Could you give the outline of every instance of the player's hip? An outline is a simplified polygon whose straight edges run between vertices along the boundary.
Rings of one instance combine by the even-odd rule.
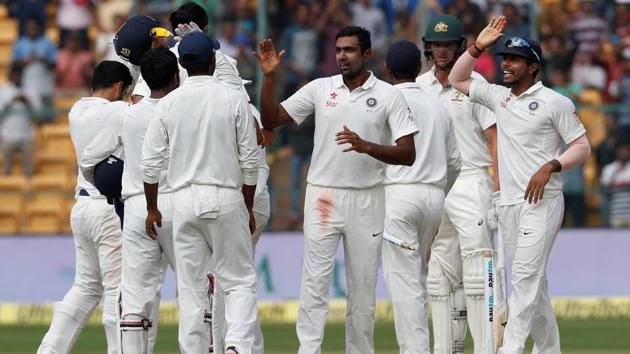
[[[310,219],[309,216],[318,215],[322,222],[326,223],[326,219],[330,220],[334,219],[347,220],[354,218],[360,219],[377,217],[383,219],[385,210],[385,194],[383,185],[380,184],[372,187],[359,189],[326,187],[311,184],[307,184],[304,209],[305,213],[305,219]]]

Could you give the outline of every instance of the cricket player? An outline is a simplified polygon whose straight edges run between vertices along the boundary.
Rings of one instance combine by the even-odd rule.
[[[499,189],[496,161],[496,119],[492,112],[480,104],[471,102],[467,97],[448,83],[448,76],[454,63],[467,47],[462,23],[454,16],[444,15],[435,18],[428,24],[423,38],[425,58],[435,63],[430,70],[418,77],[416,81],[427,94],[442,103],[451,114],[462,161],[461,171],[451,190],[447,194],[444,204],[444,211],[438,233],[432,246],[427,283],[432,312],[434,343],[434,352],[440,354],[463,353],[465,348],[466,324],[470,327],[476,354],[485,353],[485,320],[484,281],[485,273],[483,259],[484,251],[493,249],[490,228],[486,218],[490,207],[491,194]],[[473,72],[475,79],[483,80],[482,76]],[[491,166],[495,170],[492,178],[488,172]]]
[[[75,280],[72,287],[61,302],[55,303],[52,322],[38,350],[38,354],[49,353],[69,353],[90,316],[103,296],[103,313],[102,320],[106,336],[109,354],[118,353],[118,341],[116,309],[121,268],[121,225],[112,205],[107,204],[106,200],[93,185],[89,183],[79,168],[76,189],[76,202],[71,212],[71,226],[74,238],[76,253],[76,269]],[[92,96],[82,98],[73,105],[69,113],[71,136],[75,149],[77,161],[81,161],[84,149],[110,119],[124,114],[128,106],[122,99],[126,91],[132,83],[132,77],[125,65],[114,61],[103,61],[95,68],[91,82]]]
[[[428,297],[427,292],[427,257],[441,221],[445,196],[455,181],[461,167],[460,155],[450,114],[446,108],[423,91],[415,81],[421,69],[422,54],[413,42],[402,40],[391,45],[386,56],[386,70],[395,87],[400,89],[409,105],[413,116],[422,118],[416,119],[417,129],[421,132],[415,136],[416,162],[411,166],[388,166],[386,170],[385,191],[386,207],[384,236],[387,240],[390,236],[405,243],[400,245],[383,243],[383,269],[385,281],[393,303],[396,334],[401,354],[430,354],[428,319],[426,310]]]
[[[459,91],[469,96],[471,101],[480,103],[492,110],[497,117],[499,162],[501,184],[499,221],[507,255],[506,259],[511,266],[513,291],[510,300],[510,312],[500,353],[522,353],[529,334],[534,341],[533,353],[561,353],[558,329],[549,298],[546,270],[550,252],[561,225],[564,209],[560,171],[570,169],[584,162],[589,155],[591,149],[582,124],[570,99],[544,86],[535,76],[541,68],[542,52],[538,43],[528,38],[513,37],[503,40],[497,52],[503,58],[502,65],[504,81],[508,87],[488,84],[471,76],[477,57],[500,39],[506,22],[505,17],[493,18],[473,44],[457,61],[449,76],[449,81]],[[562,144],[568,144],[568,149],[562,153]]]
[[[227,331],[224,352],[232,354],[251,354],[256,320],[256,278],[251,240],[251,234],[254,230],[253,202],[258,175],[258,150],[256,144],[256,133],[247,102],[243,95],[222,85],[212,75],[215,65],[214,51],[218,46],[216,40],[200,32],[194,32],[183,38],[178,48],[180,64],[188,71],[188,77],[181,86],[162,99],[158,106],[161,111],[150,123],[144,140],[142,161],[148,210],[146,229],[149,236],[156,237],[156,227],[162,226],[157,200],[159,181],[163,164],[168,157],[167,181],[174,191],[173,204],[173,226],[180,312],[179,343],[183,353],[202,353],[208,350],[210,326],[204,321],[209,312],[207,269],[213,257],[217,281],[225,292]]]
[[[142,147],[146,131],[150,121],[155,118],[157,105],[160,99],[179,86],[179,79],[177,57],[166,48],[156,48],[146,52],[140,62],[141,72],[151,90],[151,97],[145,97],[138,103],[129,108],[121,124],[114,126],[110,124],[94,138],[85,150],[79,165],[86,179],[90,180],[96,164],[106,158],[118,149],[123,149],[125,156],[122,185],[122,198],[126,203],[125,223],[122,239],[122,248],[124,256],[122,260],[120,333],[122,353],[152,353],[156,335],[149,336],[149,330],[156,332],[158,318],[152,307],[159,306],[160,289],[167,263],[175,270],[175,259],[173,249],[172,214],[172,190],[166,182],[167,169],[165,165],[160,178],[158,204],[159,209],[162,213],[162,227],[157,230],[157,239],[152,239],[147,236],[145,226],[147,213],[143,183],[143,172],[141,168]]]
[[[372,55],[370,33],[362,27],[351,26],[342,28],[336,35],[336,58],[341,74],[315,80],[305,85],[282,104],[278,104],[275,94],[275,74],[285,52],[276,53],[272,41],[267,39],[260,42],[258,57],[264,76],[261,95],[261,116],[264,127],[270,129],[292,122],[300,123],[313,114],[315,121],[314,151],[308,175],[305,205],[304,235],[305,243],[297,334],[300,342],[299,354],[320,353],[328,307],[328,296],[337,246],[343,240],[347,286],[346,353],[368,354],[374,352],[373,343],[376,280],[379,262],[385,213],[383,181],[385,164],[412,165],[415,159],[414,134],[418,131],[408,106],[399,90],[380,80],[366,68]]]

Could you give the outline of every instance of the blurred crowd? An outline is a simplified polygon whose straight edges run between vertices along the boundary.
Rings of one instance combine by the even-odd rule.
[[[277,48],[286,50],[283,74],[278,91],[286,98],[305,83],[317,77],[335,75],[338,71],[335,61],[334,36],[341,27],[352,24],[363,26],[371,32],[374,55],[372,70],[381,78],[383,57],[390,42],[405,38],[422,45],[423,21],[437,14],[450,14],[460,18],[471,42],[493,14],[504,14],[508,20],[505,36],[532,36],[541,42],[545,61],[540,77],[545,84],[570,97],[578,106],[594,150],[594,156],[587,166],[565,174],[567,225],[584,226],[589,218],[589,210],[602,209],[593,224],[620,226],[630,226],[630,78],[630,0],[542,0],[538,1],[516,0],[350,0],[266,0],[268,37],[273,38]],[[0,90],[0,136],[4,156],[4,174],[11,173],[12,154],[21,150],[24,173],[32,174],[33,131],[36,125],[53,121],[52,102],[57,95],[71,94],[80,96],[88,91],[92,67],[101,60],[118,60],[111,44],[115,31],[130,16],[138,13],[151,15],[168,26],[168,14],[185,0],[60,0],[56,1],[34,0],[4,1],[10,15],[19,22],[19,36],[14,43],[6,82]],[[255,80],[257,64],[252,52],[256,48],[257,7],[261,0],[196,0],[209,14],[211,31],[219,40],[223,52],[237,59],[240,72],[245,79]],[[304,174],[309,163],[313,144],[314,121],[308,120],[302,125],[289,127],[279,133],[275,148],[270,153],[270,161],[285,161],[291,174],[285,190],[275,192],[289,194],[289,213],[286,224],[275,224],[282,228],[300,227]],[[500,83],[502,76],[500,61],[488,51],[479,60],[476,68],[488,81]],[[250,95],[256,97],[256,85],[249,85]],[[51,38],[50,28],[55,29],[55,38]]]

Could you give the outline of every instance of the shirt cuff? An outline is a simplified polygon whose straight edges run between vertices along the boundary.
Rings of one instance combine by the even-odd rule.
[[[405,129],[400,132],[395,136],[393,140],[395,141],[401,138],[402,137],[409,135],[414,135],[420,132],[419,131],[417,128],[408,128],[410,129]]]
[[[255,169],[244,169],[242,170],[243,178],[243,184],[253,186],[253,185],[257,185],[258,179],[258,168],[253,168]]]
[[[145,174],[143,179],[144,183],[151,184],[158,184],[160,179],[159,176],[157,177],[150,176],[146,174]]]

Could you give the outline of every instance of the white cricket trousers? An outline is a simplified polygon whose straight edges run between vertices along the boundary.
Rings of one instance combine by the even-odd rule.
[[[558,328],[548,292],[546,269],[552,247],[561,226],[564,210],[564,201],[562,193],[554,196],[546,196],[535,204],[524,203],[500,207],[500,223],[508,264],[511,264],[511,279],[513,290],[509,300],[509,313],[502,346],[498,352],[503,354],[518,354],[523,353],[527,337],[531,334],[534,344],[532,353],[561,354]]]
[[[153,326],[148,330],[151,333],[147,353],[153,353],[157,331],[161,289],[167,264],[176,271],[173,243],[173,222],[172,215],[173,193],[159,193],[158,198],[158,208],[162,215],[162,228],[156,228],[158,237],[153,241],[146,233],[146,220],[147,214],[145,194],[131,196],[125,200],[125,218],[122,240],[122,271],[120,288],[121,296],[121,320],[135,322],[150,318]],[[133,353],[133,348],[124,348],[125,343],[123,340],[123,353]],[[133,335],[133,333],[122,333],[122,335]]]
[[[204,316],[209,310],[207,272],[213,256],[217,281],[225,292],[225,315],[228,328],[225,340],[225,346],[235,346],[240,354],[251,354],[252,350],[255,326],[257,320],[256,297],[256,274],[253,259],[251,236],[248,225],[249,218],[242,194],[238,189],[209,186],[187,186],[174,192],[173,217],[174,246],[177,268],[178,292],[180,309],[179,340],[181,352],[187,354],[204,354],[208,352],[210,325],[204,321]],[[199,198],[198,192],[192,193],[192,188],[217,188],[213,196],[218,206],[218,212],[210,218],[204,218],[197,216],[200,210],[207,210],[202,203],[207,202],[207,198]]]
[[[430,350],[427,311],[428,298],[426,281],[428,272],[427,257],[441,221],[444,201],[444,189],[428,184],[394,184],[385,186],[386,212],[384,232],[410,244],[417,245],[415,250],[404,249],[388,242],[383,242],[383,269],[385,282],[392,299],[394,314],[396,335],[401,354],[429,354]]]
[[[224,301],[225,295],[219,283],[215,281],[215,293],[212,319],[214,339],[213,343],[215,348],[224,348],[223,341],[227,331],[227,327],[225,321],[225,310]],[[269,215],[259,213],[254,210],[254,215],[256,223],[256,228],[252,236],[252,243],[255,259],[255,248],[269,219]],[[260,319],[258,319],[256,323],[254,338],[254,344],[252,350],[252,354],[264,354],[264,340],[260,324]],[[267,198],[265,202],[269,203],[269,198]],[[257,202],[256,200],[254,206]]]
[[[38,350],[38,354],[51,353],[56,354],[69,353],[90,316],[103,296],[103,311],[102,322],[105,329],[108,354],[118,354],[117,313],[116,309],[121,272],[122,240],[120,222],[112,205],[108,205],[105,199],[95,199],[85,196],[80,196],[71,211],[71,226],[74,238],[76,258],[76,271],[74,283],[61,302],[55,303],[52,322]]]
[[[382,185],[363,189],[346,189],[321,187],[308,184],[305,197],[304,240],[304,251],[299,313],[297,323],[297,335],[300,342],[299,354],[320,354],[328,308],[328,299],[338,243],[343,240],[347,289],[347,306],[345,331],[346,337],[346,353],[355,354],[374,354],[373,339],[375,304],[375,289],[378,269],[381,253],[381,240],[385,215],[384,200],[384,189]]]

